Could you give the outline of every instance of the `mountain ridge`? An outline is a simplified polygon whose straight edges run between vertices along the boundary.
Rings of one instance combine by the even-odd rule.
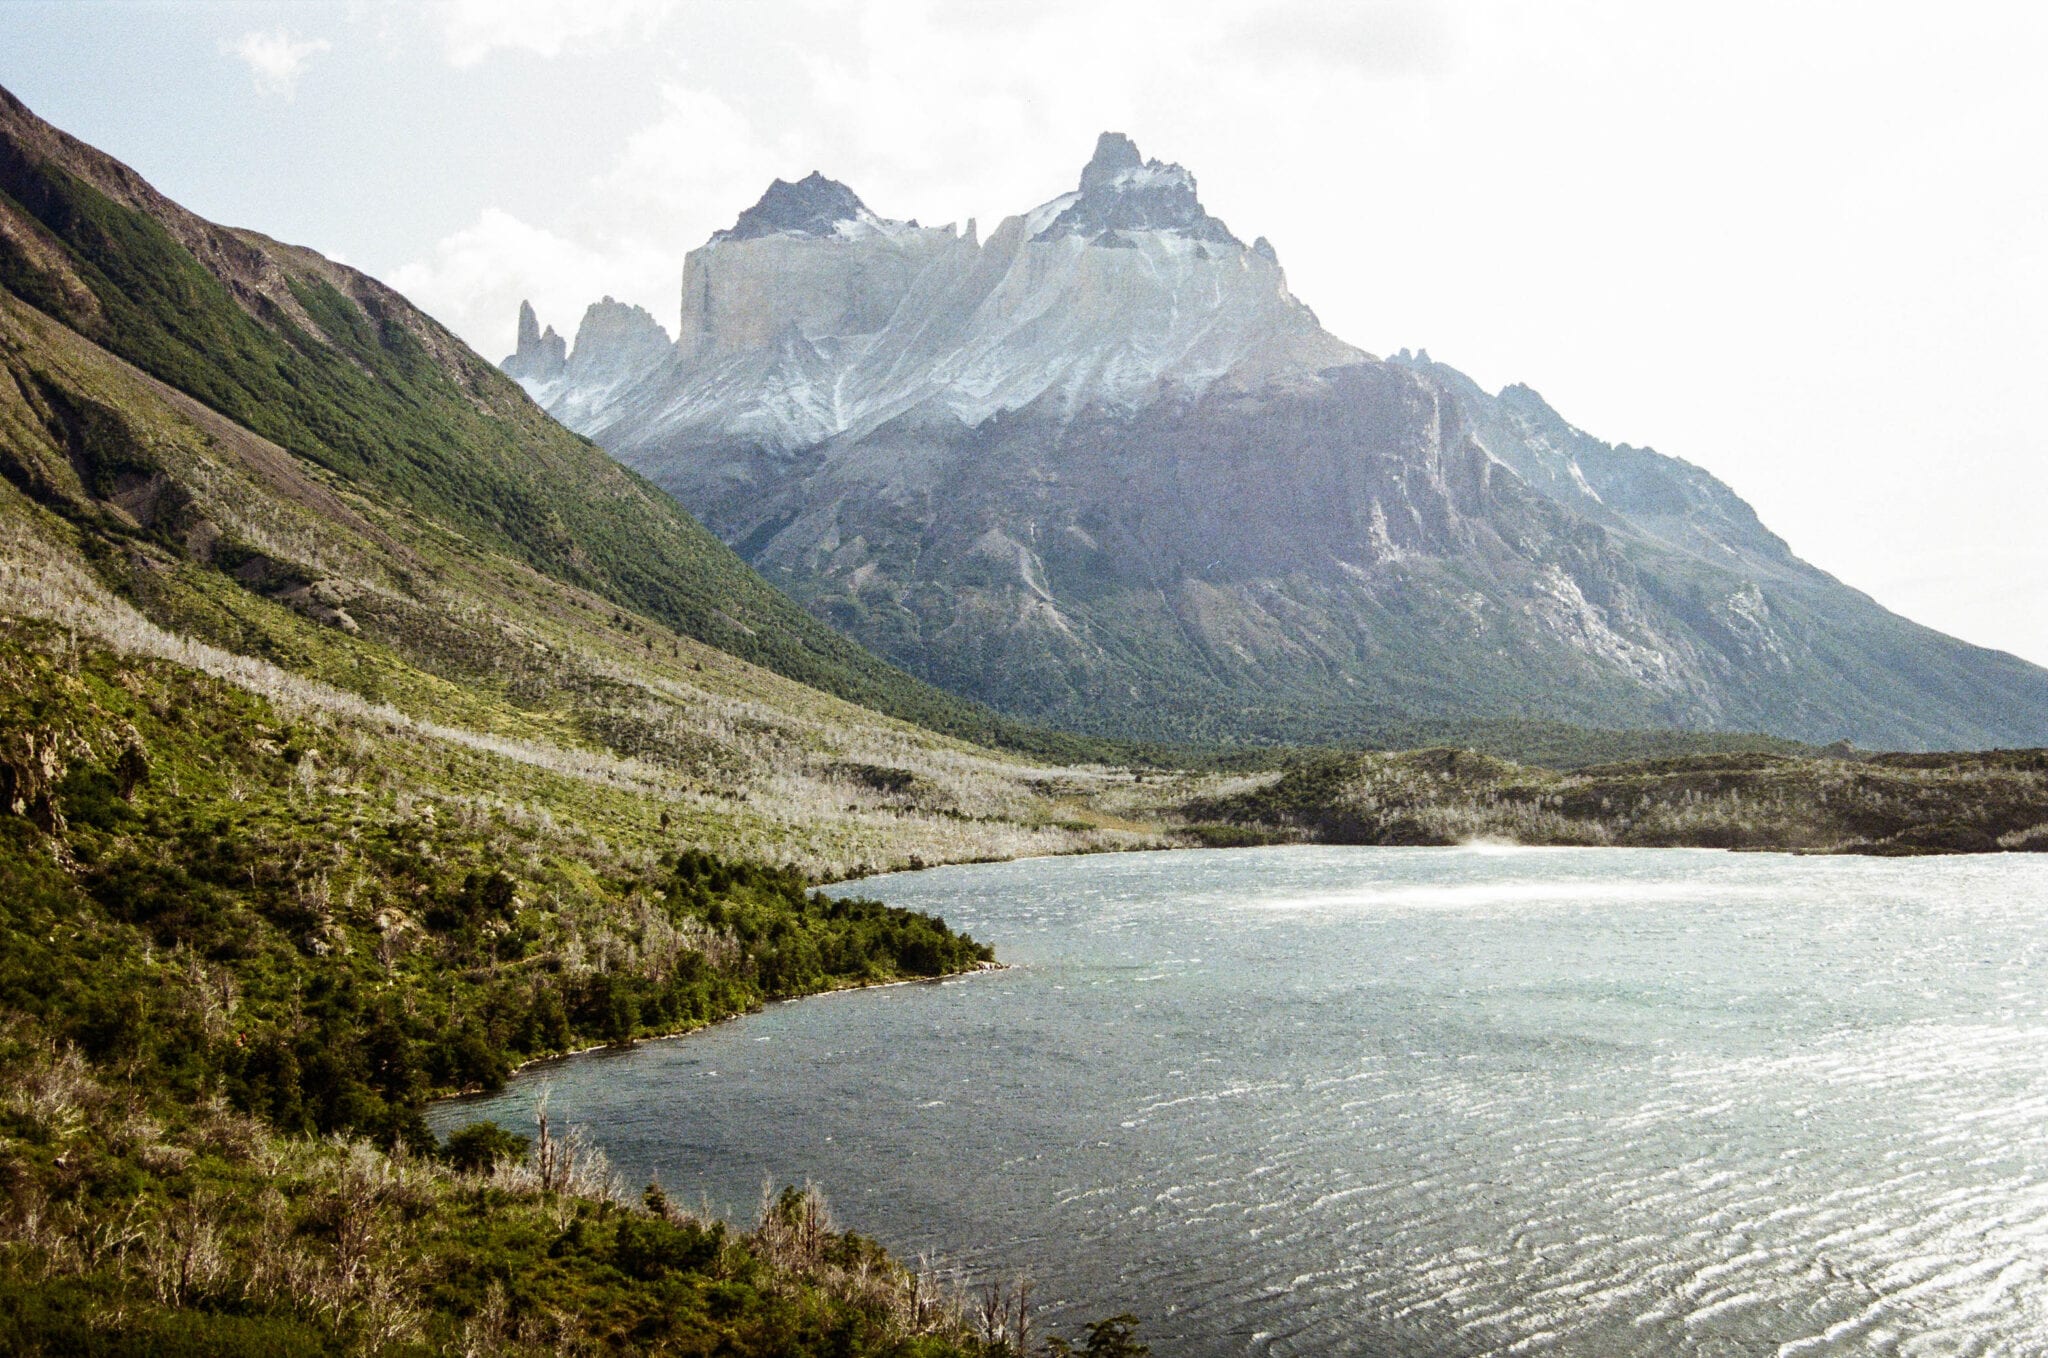
[[[1248,247],[1201,208],[1193,176],[1105,132],[1074,190],[1006,220],[983,241],[900,222],[866,235],[715,237],[686,260],[679,337],[665,356],[607,367],[601,383],[528,385],[541,404],[666,489],[809,610],[928,681],[1038,721],[1139,739],[1332,743],[1401,718],[1459,715],[1701,730],[1757,729],[1802,740],[1922,749],[2048,742],[2048,670],[1914,625],[1795,557],[1736,493],[1700,467],[1586,434],[1521,385],[1493,393],[1424,354],[1378,359],[1330,335],[1292,293],[1264,236]]]

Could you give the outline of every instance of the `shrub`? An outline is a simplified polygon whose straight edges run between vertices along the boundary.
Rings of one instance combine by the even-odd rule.
[[[439,1156],[454,1169],[467,1173],[487,1173],[501,1160],[524,1158],[531,1146],[531,1139],[507,1131],[491,1122],[481,1121],[468,1124],[451,1132],[439,1149]]]

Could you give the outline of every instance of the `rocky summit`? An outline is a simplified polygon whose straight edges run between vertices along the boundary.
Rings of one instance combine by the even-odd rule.
[[[510,376],[526,384],[545,384],[558,381],[564,376],[567,357],[567,343],[550,325],[543,334],[530,302],[521,301],[515,353],[504,359],[500,366]]]
[[[1405,720],[1474,716],[1773,733],[1818,742],[1916,748],[2048,743],[2048,671],[1916,626],[1793,555],[1735,492],[1698,466],[1581,431],[1525,386],[1491,392],[1423,353],[1377,359],[1331,335],[1289,290],[1275,249],[1261,236],[1249,247],[1201,206],[1194,175],[1106,132],[1072,190],[978,233],[879,218],[848,188],[817,175],[770,191],[686,260],[674,343],[649,316],[593,307],[565,360],[522,318],[520,352],[506,365],[552,413],[658,483],[814,613],[924,678],[1020,715],[1106,735],[1225,741],[1362,739]]]
[[[717,233],[714,240],[745,240],[770,235],[790,233],[818,236],[834,234],[844,225],[863,225],[877,221],[860,200],[848,187],[814,172],[796,184],[777,179],[758,202],[740,215],[733,228]]]

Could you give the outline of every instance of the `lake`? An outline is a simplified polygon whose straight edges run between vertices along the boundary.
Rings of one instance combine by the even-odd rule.
[[[1877,860],[1659,850],[1292,848],[1044,859],[896,874],[843,888],[941,915],[997,948],[1007,972],[803,1000],[684,1038],[535,1067],[498,1095],[437,1106],[439,1130],[485,1115],[522,1132],[543,1089],[557,1118],[585,1126],[634,1186],[657,1174],[673,1198],[751,1221],[763,1177],[820,1183],[843,1224],[969,1275],[1027,1270],[1062,1325],[1129,1308],[1160,1354],[2041,1354],[2048,1343],[2048,856]]]

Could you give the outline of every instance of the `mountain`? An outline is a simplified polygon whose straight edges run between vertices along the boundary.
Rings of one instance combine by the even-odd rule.
[[[1004,222],[991,234],[888,220],[823,175],[783,182],[687,258],[676,342],[657,352],[647,321],[633,358],[528,386],[552,413],[664,488],[811,612],[928,681],[1020,716],[1104,735],[1213,741],[1365,741],[1408,722],[1470,717],[1769,732],[1810,741],[1916,748],[2048,742],[2048,671],[1910,623],[1793,555],[1734,492],[1697,466],[1579,431],[1524,386],[1492,393],[1423,354],[1377,359],[1333,337],[1289,290],[1275,250],[1261,237],[1249,245],[1202,207],[1193,175],[1107,132],[1071,191]]]
[[[520,388],[389,287],[304,249],[204,221],[158,193],[129,168],[51,127],[0,92],[0,285],[95,346],[364,494],[407,507],[484,548],[746,660],[867,707],[951,734],[1051,751],[1084,752],[1082,745],[1032,730],[910,679],[793,605],[666,496],[539,412]],[[544,367],[560,356],[560,341],[525,332],[529,360]],[[619,309],[598,305],[585,320],[586,350]],[[563,359],[564,372],[591,373],[581,351]],[[630,346],[631,315],[617,328]]]
[[[530,384],[543,387],[564,377],[567,364],[567,343],[550,325],[543,334],[530,303],[522,302],[519,315],[516,352],[500,362],[501,369],[524,385]]]
[[[642,308],[620,303],[608,296],[587,308],[577,332],[577,345],[572,353],[552,328],[539,334],[530,304],[522,303],[518,349],[499,366],[536,400],[557,405],[565,424],[609,402],[615,391],[665,359],[672,341],[656,320]]]
[[[1227,373],[1245,383],[1359,360],[1363,355],[1330,337],[1289,293],[1270,245],[1245,246],[1198,204],[1191,175],[1177,166],[1142,161],[1127,138],[1105,134],[1076,191],[1004,224],[983,244],[973,231],[880,219],[851,190],[815,174],[796,184],[781,182],[685,263],[679,335],[669,356],[642,369],[639,383],[598,394],[570,380],[534,387],[535,396],[622,455],[664,466],[690,448],[716,450],[734,442],[782,454],[869,435],[896,420],[968,429],[1037,402],[1067,417],[1093,405],[1135,411],[1169,391],[1200,392]]]

